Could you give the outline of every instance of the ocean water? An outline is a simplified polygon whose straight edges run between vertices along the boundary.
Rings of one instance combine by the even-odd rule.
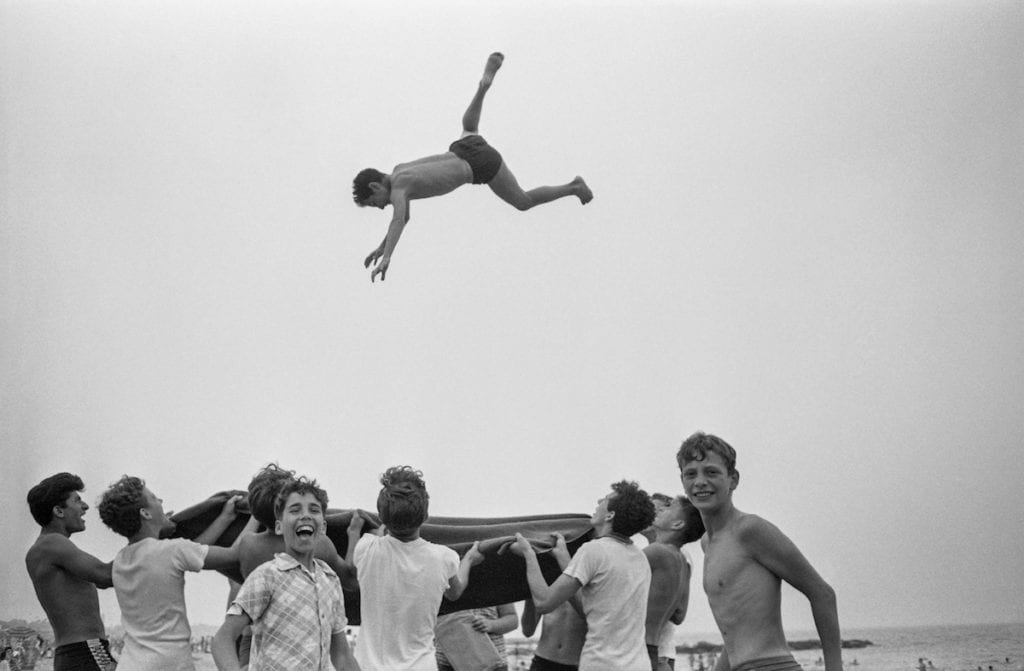
[[[1024,671],[1024,623],[1007,624],[957,625],[844,629],[842,633],[844,640],[862,639],[871,641],[874,645],[858,649],[843,649],[844,671],[919,671],[919,659],[923,660],[925,671],[1003,671]],[[824,667],[820,662],[821,650],[794,651],[794,656],[806,671],[823,671]],[[689,636],[680,631],[678,644],[693,644],[701,640],[720,642],[720,637]],[[792,641],[816,638],[816,633],[812,632],[787,632],[787,638]],[[689,655],[679,655],[676,665],[677,671],[687,671],[691,669]]]

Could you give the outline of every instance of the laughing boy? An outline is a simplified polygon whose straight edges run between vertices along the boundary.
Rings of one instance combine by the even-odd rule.
[[[326,493],[313,481],[300,477],[287,482],[282,487],[275,505],[275,531],[283,537],[286,550],[253,571],[246,579],[228,610],[224,622],[215,636],[212,653],[219,671],[237,671],[241,669],[235,642],[247,626],[252,625],[253,639],[249,671],[288,669],[307,671],[360,671],[350,649],[345,632],[347,624],[341,587],[337,574],[323,561],[314,557],[315,547],[326,530],[325,513],[328,501]]]

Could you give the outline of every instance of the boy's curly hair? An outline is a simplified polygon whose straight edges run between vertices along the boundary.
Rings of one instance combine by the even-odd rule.
[[[98,507],[101,519],[111,530],[127,538],[132,538],[141,528],[141,520],[139,512],[144,506],[144,500],[145,481],[137,477],[124,475],[104,492]]]
[[[274,511],[275,519],[280,520],[287,500],[290,495],[294,493],[305,494],[311,494],[317,499],[321,506],[322,511],[326,516],[328,501],[328,497],[325,491],[317,485],[316,480],[309,479],[304,476],[298,476],[284,482],[278,491],[274,505]]]
[[[654,520],[655,512],[654,505],[649,495],[635,482],[623,480],[611,485],[616,495],[609,500],[607,505],[608,511],[616,513],[612,519],[612,531],[625,537],[629,537],[649,527]]]
[[[717,454],[723,459],[729,475],[733,475],[737,472],[735,467],[736,461],[736,452],[732,446],[717,436],[700,432],[695,432],[684,440],[677,453],[677,462],[679,469],[683,469],[684,464],[690,461],[704,461],[709,453]]]
[[[396,466],[387,469],[381,477],[382,488],[378,496],[377,507],[381,521],[388,529],[400,532],[413,531],[419,527],[426,521],[428,514],[429,496],[427,492],[422,472],[407,466]]]
[[[295,479],[295,471],[285,470],[275,463],[270,463],[262,469],[253,477],[248,486],[248,496],[250,511],[253,517],[267,529],[273,529],[275,525],[276,515],[275,509],[278,496],[285,484]]]
[[[32,516],[39,525],[45,527],[53,520],[53,508],[57,506],[65,507],[68,497],[74,492],[84,490],[84,483],[79,476],[66,472],[61,472],[46,478],[30,489],[27,495],[27,500]]]

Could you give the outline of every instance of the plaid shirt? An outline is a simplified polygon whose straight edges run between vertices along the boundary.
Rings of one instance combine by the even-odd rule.
[[[249,671],[333,671],[330,655],[331,639],[334,633],[344,634],[347,623],[341,586],[336,574],[321,560],[314,559],[314,570],[311,574],[293,556],[279,552],[274,559],[261,565],[248,576],[228,610],[228,614],[246,614],[253,622],[253,642]]]

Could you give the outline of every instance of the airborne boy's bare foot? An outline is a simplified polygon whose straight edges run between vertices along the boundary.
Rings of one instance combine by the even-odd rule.
[[[503,63],[504,56],[499,52],[493,52],[488,58],[480,84],[484,87],[489,87],[493,80],[494,76]]]
[[[576,188],[576,194],[583,205],[588,204],[593,198],[593,193],[581,176],[576,176],[570,184]]]

